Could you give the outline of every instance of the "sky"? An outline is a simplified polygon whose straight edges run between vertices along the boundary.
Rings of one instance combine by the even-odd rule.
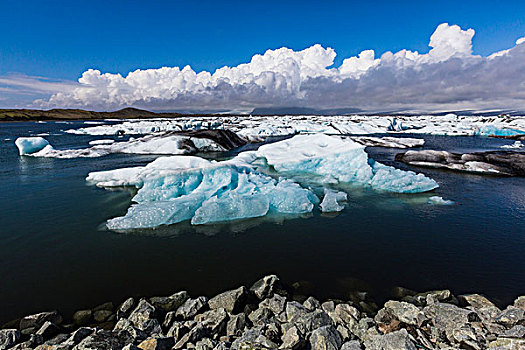
[[[75,107],[103,110],[132,106],[155,110],[200,109],[248,109],[259,106],[300,106],[320,108],[358,107],[365,109],[430,109],[489,107],[525,108],[523,100],[525,73],[518,74],[522,49],[515,42],[525,36],[525,1],[519,1],[270,1],[259,2],[243,1],[3,1],[0,30],[0,107],[30,107],[34,108]],[[346,58],[357,56],[364,50],[374,50],[374,60],[387,53],[408,50],[422,55],[430,53],[429,40],[439,25],[458,26],[457,36],[447,39],[452,53],[440,58],[422,57],[401,62],[356,63],[344,74],[338,71]],[[484,75],[479,84],[503,75],[515,92],[501,88],[491,101],[481,89],[469,90],[455,80],[459,71],[467,81]],[[233,67],[252,61],[252,56],[284,47],[291,52],[276,52],[259,64],[214,76],[215,70],[224,66]],[[136,70],[180,67],[180,71],[187,65],[191,66],[191,74],[162,71],[150,71],[141,77],[120,81],[118,74],[124,78]],[[517,46],[504,61],[498,58],[500,65],[475,59]],[[441,86],[437,98],[429,98],[430,91],[424,91],[419,100],[413,95],[423,86],[432,89]],[[394,92],[388,96],[377,87],[381,80]],[[319,52],[303,54],[299,59],[295,53],[312,47]],[[441,75],[429,74],[424,79],[418,75],[422,71],[437,71]],[[211,77],[192,77],[199,72],[210,72]],[[475,31],[468,42],[461,32]],[[513,69],[502,69],[512,63]],[[454,49],[454,40],[461,43]],[[460,96],[455,101],[452,93]],[[297,72],[288,74],[298,66]]]

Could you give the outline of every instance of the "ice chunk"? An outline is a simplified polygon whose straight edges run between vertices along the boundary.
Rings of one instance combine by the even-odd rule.
[[[504,127],[500,127],[493,125],[488,125],[480,127],[474,132],[474,135],[491,136],[491,135],[498,136],[512,136],[525,134],[525,131],[509,128]]]
[[[94,140],[89,142],[90,145],[96,145],[111,144],[115,142],[114,140],[110,139],[101,139],[99,140]]]
[[[39,137],[19,137],[14,141],[17,147],[20,155],[27,155],[35,153],[43,149],[50,144],[45,138]]]
[[[525,146],[523,144],[521,141],[515,141],[513,144],[509,145],[504,145],[500,147],[502,148],[515,149],[519,149]]]
[[[450,205],[454,204],[454,202],[450,200],[446,200],[439,196],[431,196],[430,198],[429,196],[428,202],[429,204],[440,205]]]
[[[298,135],[286,140],[261,146],[256,152],[257,156],[263,158],[279,172],[285,175],[294,176],[301,174],[307,174],[311,176],[310,180],[322,183],[359,183],[371,186],[378,189],[401,193],[412,193],[429,191],[439,186],[435,181],[423,175],[409,171],[405,171],[381,164],[369,158],[362,145],[348,139],[320,134]]]
[[[120,230],[153,227],[175,223],[191,219],[191,223],[196,225],[264,216],[270,212],[286,214],[300,214],[312,211],[317,199],[310,191],[289,180],[277,180],[256,171],[244,161],[253,159],[251,152],[229,161],[211,162],[197,157],[179,156],[160,158],[144,167],[128,168],[90,173],[87,180],[95,183],[99,186],[132,185],[139,189],[133,200],[136,204],[132,205],[125,216],[108,220],[107,227],[114,230]]]
[[[344,192],[331,190],[325,188],[324,192],[324,196],[323,200],[320,205],[321,212],[338,212],[344,210],[344,206],[339,203],[347,200],[347,194]]]
[[[360,136],[351,137],[352,140],[369,147],[377,147],[400,148],[410,148],[423,146],[425,141],[423,139],[409,138],[383,137]]]

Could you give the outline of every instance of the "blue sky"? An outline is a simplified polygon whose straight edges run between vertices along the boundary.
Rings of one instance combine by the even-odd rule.
[[[62,79],[76,79],[88,68],[97,68],[104,72],[125,73],[138,68],[191,65],[196,70],[212,70],[225,65],[231,66],[248,61],[254,53],[262,53],[267,49],[285,46],[298,50],[316,43],[335,48],[338,54],[337,65],[343,57],[353,56],[365,49],[373,49],[380,53],[404,48],[426,52],[430,36],[438,24],[445,22],[457,24],[463,28],[474,28],[476,32],[473,44],[475,53],[484,55],[512,46],[517,38],[525,34],[525,1],[272,1],[73,1],[19,1],[3,0],[0,25],[0,75],[18,73]]]

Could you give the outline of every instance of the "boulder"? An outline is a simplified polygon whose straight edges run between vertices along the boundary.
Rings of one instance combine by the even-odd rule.
[[[324,326],[314,330],[311,335],[309,340],[310,348],[313,350],[337,350],[341,348],[342,344],[342,340],[341,336],[334,326]]]
[[[229,318],[228,314],[224,308],[220,308],[218,309],[213,309],[196,316],[194,321],[196,321],[209,330],[210,334],[217,335],[225,333],[227,323]]]
[[[175,345],[174,338],[170,337],[150,337],[141,342],[137,347],[140,349],[145,350],[169,350]]]
[[[36,330],[40,328],[44,323],[48,321],[54,324],[59,325],[61,324],[63,319],[61,315],[56,311],[52,311],[48,312],[44,312],[24,317],[20,320],[20,324],[19,326],[20,330],[32,328]]]
[[[302,348],[304,346],[305,342],[304,336],[296,326],[292,326],[285,332],[281,339],[282,343],[283,344],[279,347],[282,349],[289,349],[294,350]]]
[[[189,299],[189,294],[185,291],[181,291],[167,297],[153,297],[149,299],[150,303],[156,307],[165,311],[166,312],[175,311]]]
[[[248,320],[246,315],[244,313],[240,313],[240,314],[230,316],[230,318],[227,324],[227,328],[226,333],[229,336],[239,336],[243,333],[245,329],[248,324]]]
[[[73,319],[74,324],[78,326],[84,326],[89,324],[92,322],[92,318],[93,314],[92,310],[79,310],[74,313],[72,317]]]
[[[250,291],[260,300],[270,297],[277,291],[280,289],[280,283],[279,278],[275,275],[270,275],[264,277],[256,282],[250,287]]]
[[[372,350],[417,350],[414,338],[409,334],[406,329],[402,329],[383,335],[378,335],[365,342],[365,348]]]
[[[243,285],[242,287],[232,290],[224,292],[210,299],[208,302],[210,309],[217,309],[221,308],[225,309],[229,313],[241,311],[244,306],[244,304],[247,298],[248,292],[246,288]]]
[[[495,322],[500,324],[508,328],[510,328],[522,321],[525,323],[525,310],[513,306],[509,306],[504,310],[495,318]]]
[[[204,310],[207,306],[208,298],[203,296],[201,296],[195,299],[189,299],[176,310],[176,316],[186,320],[192,318],[199,313]]]
[[[262,301],[259,305],[260,307],[264,307],[269,309],[276,315],[277,315],[284,311],[286,303],[286,298],[280,295],[276,294],[274,294],[271,298],[267,298]]]
[[[160,315],[158,310],[145,299],[141,299],[137,306],[130,315],[129,320],[134,327],[149,334],[153,333],[157,334],[162,332],[160,325],[157,319]]]
[[[356,340],[352,340],[344,343],[341,348],[341,350],[361,350],[362,348],[360,342]]]

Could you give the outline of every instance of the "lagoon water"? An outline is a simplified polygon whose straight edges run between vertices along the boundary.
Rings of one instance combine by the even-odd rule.
[[[131,203],[132,189],[107,191],[85,183],[87,172],[147,164],[155,156],[113,155],[99,158],[55,159],[20,157],[14,144],[15,137],[49,133],[45,136],[55,148],[86,147],[95,137],[64,134],[62,130],[84,126],[84,122],[47,122],[43,123],[0,123],[0,215],[0,322],[35,312],[57,308],[67,315],[78,309],[91,307],[109,300],[117,303],[132,295],[165,295],[185,288],[192,295],[212,295],[223,290],[252,283],[264,274],[277,273],[285,282],[308,281],[309,292],[321,298],[332,297],[344,298],[350,290],[367,290],[379,301],[388,297],[392,286],[402,286],[420,291],[448,287],[455,294],[475,292],[484,294],[499,304],[509,303],[519,294],[525,294],[525,178],[481,176],[433,169],[413,168],[394,161],[397,149],[367,148],[371,157],[389,165],[424,173],[437,181],[441,187],[431,193],[455,201],[456,205],[444,206],[425,204],[429,195],[399,195],[358,188],[349,189],[349,203],[338,216],[326,216],[317,211],[309,217],[274,222],[249,220],[238,223],[195,228],[185,224],[127,233],[117,233],[105,230],[101,226],[108,218],[123,215]],[[495,150],[511,141],[477,137],[424,136],[426,143],[425,148],[458,151]]]

